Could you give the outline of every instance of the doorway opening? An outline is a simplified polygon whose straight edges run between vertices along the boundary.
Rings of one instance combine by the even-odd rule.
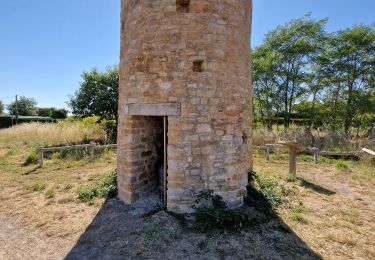
[[[167,138],[168,124],[166,116],[144,116],[140,122],[144,122],[139,130],[140,139],[142,150],[140,155],[143,163],[144,171],[139,177],[142,185],[143,195],[147,197],[152,194],[156,194],[165,206],[166,204],[167,176],[167,146],[168,142]]]

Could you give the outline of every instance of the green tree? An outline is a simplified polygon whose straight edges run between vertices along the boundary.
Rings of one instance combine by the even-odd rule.
[[[9,112],[9,114],[14,115],[16,115],[16,111],[18,110],[18,115],[23,116],[32,116],[36,115],[37,109],[36,104],[37,106],[37,102],[32,98],[28,98],[24,96],[21,96],[17,102],[15,101],[8,105],[7,108]]]
[[[119,75],[118,67],[108,67],[105,72],[100,72],[96,69],[86,72],[82,74],[83,81],[80,85],[80,87],[70,99],[67,104],[71,107],[73,115],[79,117],[98,116],[103,119],[112,120],[116,120],[118,111],[118,97]]]
[[[279,27],[267,34],[264,43],[259,47],[255,49],[253,62],[254,68],[254,82],[255,95],[262,92],[262,95],[257,96],[261,105],[269,111],[283,114],[284,119],[284,127],[289,127],[293,106],[298,99],[302,98],[308,91],[306,84],[309,80],[309,73],[313,64],[314,59],[322,48],[322,44],[325,40],[325,34],[324,27],[327,21],[327,19],[316,21],[307,15],[299,19],[294,20],[284,25]]]
[[[68,110],[64,109],[56,109],[52,111],[52,113],[51,117],[55,119],[63,119],[67,118],[68,114]]]
[[[4,111],[4,105],[0,99],[0,113],[1,115]]]
[[[343,128],[347,134],[353,125],[353,121],[357,114],[368,112],[375,113],[375,111],[371,110],[373,106],[368,104],[373,100],[368,98],[374,95],[375,85],[374,79],[375,69],[375,30],[374,26],[359,25],[333,34],[330,38],[330,44],[329,49],[326,55],[329,66],[326,66],[326,73],[330,79],[330,92],[327,97],[333,105],[333,114],[342,115]],[[344,106],[342,111],[337,114],[337,105],[342,101]],[[336,117],[333,125],[336,126]],[[362,109],[367,107],[366,112]]]
[[[59,109],[54,107],[50,107],[48,108],[39,108],[38,111],[38,116],[46,117],[50,117],[56,119],[63,119],[67,117],[68,111],[65,109]]]

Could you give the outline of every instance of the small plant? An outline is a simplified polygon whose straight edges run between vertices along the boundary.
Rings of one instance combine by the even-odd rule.
[[[348,170],[349,168],[349,167],[346,162],[342,161],[343,160],[338,160],[335,165],[337,169],[342,170]]]
[[[160,223],[156,223],[150,228],[146,229],[144,234],[145,240],[155,240],[153,239],[158,238],[163,231]]]
[[[22,165],[26,166],[32,164],[36,164],[38,161],[38,154],[36,152],[32,152],[34,153],[29,154],[25,160],[24,164]]]
[[[314,161],[313,156],[306,154],[300,154],[299,156],[298,154],[298,159],[305,162],[312,162]]]
[[[306,209],[302,202],[300,202],[300,203],[292,208],[289,213],[288,217],[293,220],[296,221],[300,222],[304,224],[306,224],[308,223],[307,219],[303,216],[303,212],[304,213]]]
[[[95,198],[104,198],[106,199],[115,197],[117,194],[117,175],[116,170],[112,171],[101,179],[93,182],[93,183],[87,186],[83,186],[79,188],[77,192],[78,194],[78,200],[82,201],[83,202],[90,202]]]
[[[253,177],[254,179],[253,183],[255,187],[264,197],[271,205],[277,205],[281,203],[282,203],[282,195],[280,191],[280,187],[279,184],[271,179],[264,177],[262,177],[254,173]]]
[[[55,191],[52,189],[50,189],[46,191],[45,194],[46,198],[51,199],[52,197],[53,199],[55,195]]]
[[[73,187],[74,186],[70,183],[68,183],[64,185],[64,190],[67,191],[72,189]]]
[[[295,182],[299,179],[294,175],[292,174],[288,174],[287,178],[286,176],[286,181],[289,182]]]
[[[208,232],[216,230],[236,231],[250,224],[248,216],[241,212],[233,210],[228,209],[226,204],[223,200],[221,196],[217,195],[213,195],[213,190],[208,190],[206,191],[201,191],[197,197],[195,209],[195,221],[193,227],[197,230],[201,232]]]
[[[33,185],[28,188],[34,192],[40,192],[44,190],[45,190],[46,186],[46,185],[41,183],[37,183]]]
[[[58,160],[62,158],[61,153],[59,152],[55,152],[51,155],[51,159],[54,160]]]

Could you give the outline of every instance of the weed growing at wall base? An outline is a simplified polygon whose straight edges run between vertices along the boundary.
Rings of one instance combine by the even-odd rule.
[[[117,194],[117,173],[115,169],[107,174],[101,179],[96,181],[89,185],[79,187],[77,191],[77,196],[78,200],[82,202],[86,202],[90,203],[95,198],[104,198],[106,199],[115,197]]]
[[[223,200],[221,196],[213,195],[212,189],[207,191],[201,191],[197,197],[195,209],[195,221],[193,225],[193,228],[201,232],[209,232],[221,230],[228,231],[236,231],[250,224],[250,221],[248,216],[242,212],[228,209],[226,204]]]

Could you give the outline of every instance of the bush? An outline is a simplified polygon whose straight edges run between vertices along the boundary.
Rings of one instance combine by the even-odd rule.
[[[38,161],[38,154],[36,152],[32,152],[34,153],[29,154],[27,158],[25,159],[24,166],[26,166],[32,164],[36,164]]]
[[[276,205],[282,203],[282,196],[279,185],[277,182],[265,177],[262,177],[254,173],[254,185],[255,187],[264,197],[271,205]]]
[[[106,199],[115,197],[117,194],[117,174],[116,170],[113,170],[102,178],[103,179],[98,180],[91,184],[86,186],[80,187],[77,192],[77,196],[79,201],[86,202],[90,202],[95,198],[104,198]]]
[[[217,230],[236,231],[250,224],[249,217],[245,214],[239,211],[231,210],[228,209],[226,204],[219,195],[213,195],[212,189],[207,191],[201,191],[197,197],[195,209],[195,221],[193,227],[197,230],[201,232],[208,232]]]
[[[255,172],[250,172],[248,176],[249,180],[249,184],[247,186],[247,194],[245,198],[245,202],[248,206],[252,207],[260,213],[262,213],[262,218],[260,218],[256,221],[266,222],[275,217],[276,217],[273,207],[283,202],[283,197],[286,193],[284,186],[278,185],[276,181],[273,181],[267,178],[262,177],[258,176]]]
[[[48,107],[50,108],[39,108],[38,111],[38,116],[46,117],[50,117],[54,119],[64,119],[67,117],[68,111],[65,109],[60,109],[52,107]]]
[[[104,129],[106,133],[106,136],[108,140],[108,142],[112,143],[116,143],[117,141],[117,125],[115,120],[103,120],[100,124]]]

